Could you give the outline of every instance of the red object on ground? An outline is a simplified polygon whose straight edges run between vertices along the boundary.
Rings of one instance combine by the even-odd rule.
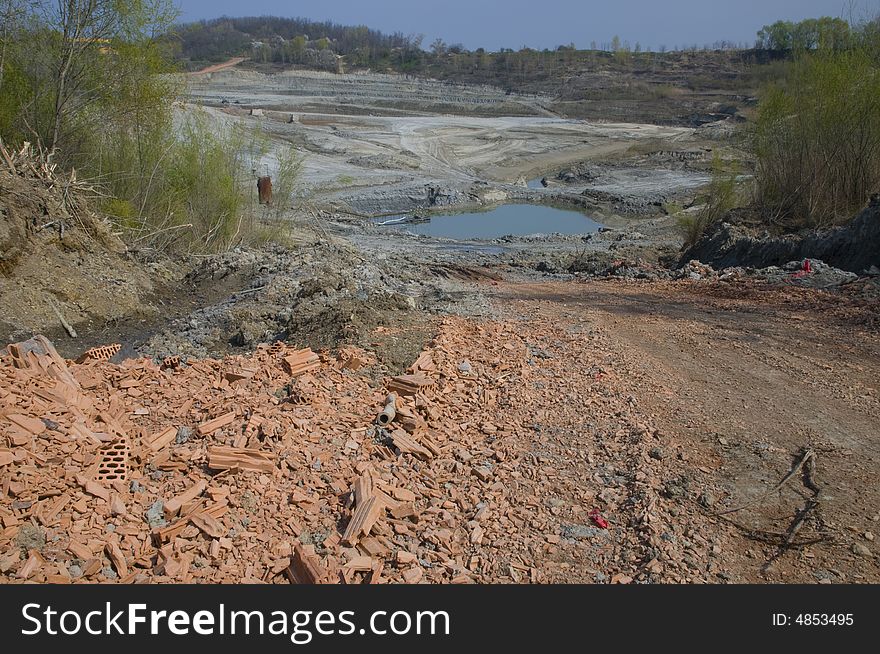
[[[609,523],[603,518],[601,516],[598,509],[593,509],[589,514],[589,516],[598,527],[605,529],[609,528]]]
[[[813,273],[812,269],[811,264],[809,259],[805,259],[800,270],[791,274],[791,279],[797,279],[805,277],[805,276]]]

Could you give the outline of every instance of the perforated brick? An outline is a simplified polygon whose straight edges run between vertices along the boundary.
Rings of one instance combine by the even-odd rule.
[[[170,356],[163,359],[161,367],[162,370],[173,369],[177,369],[180,365],[180,358],[177,354],[173,356]]]
[[[119,343],[92,348],[83,353],[77,360],[77,363],[84,363],[88,361],[98,361],[109,360],[121,351],[122,346]]]
[[[130,453],[130,448],[126,439],[119,439],[101,449],[101,460],[96,477],[99,482],[126,481],[128,476],[128,461]]]
[[[286,350],[286,345],[281,341],[275,341],[269,348],[269,353],[272,355],[276,355],[281,353]]]

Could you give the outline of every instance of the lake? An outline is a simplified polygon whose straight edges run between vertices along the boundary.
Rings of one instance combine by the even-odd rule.
[[[541,205],[523,204],[505,204],[488,211],[442,215],[430,215],[430,221],[421,223],[403,223],[404,217],[385,217],[376,221],[387,229],[429,236],[462,240],[471,239],[493,239],[509,235],[518,236],[558,233],[565,234],[585,234],[597,231],[602,226],[578,211],[566,210]]]

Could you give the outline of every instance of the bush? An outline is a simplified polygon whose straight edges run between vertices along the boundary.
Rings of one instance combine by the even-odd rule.
[[[826,51],[803,55],[791,64],[784,83],[770,86],[764,93],[759,108],[754,141],[756,160],[756,197],[758,204],[797,226],[820,226],[848,220],[865,202],[869,194],[880,189],[880,71],[866,48],[838,52]]]
[[[36,12],[30,3],[21,3],[24,14],[13,24],[6,22],[0,36],[0,60],[3,70],[0,88],[0,137],[15,145],[29,139],[49,149],[53,162],[65,169],[75,168],[80,179],[88,179],[101,191],[102,207],[126,239],[135,246],[205,252],[222,250],[241,243],[259,243],[279,234],[281,213],[290,207],[300,166],[288,148],[277,154],[276,204],[268,209],[256,205],[254,173],[269,144],[257,134],[212,118],[207,112],[175,109],[184,92],[182,79],[175,75],[167,40],[154,38],[172,25],[176,13],[169,0],[74,0],[59,4],[59,11]],[[89,39],[74,36],[88,33]]]
[[[676,218],[677,224],[684,238],[684,247],[688,248],[696,244],[709,227],[720,220],[724,214],[731,210],[736,205],[737,197],[737,184],[738,174],[736,169],[726,169],[716,154],[712,166],[712,177],[705,197],[705,201],[698,212],[689,214],[680,213]]]
[[[152,149],[138,151],[137,138],[114,134],[114,159],[105,163],[108,169],[116,171],[144,170],[144,174],[134,179],[129,175],[116,175],[106,182],[112,198],[105,207],[132,242],[164,250],[172,249],[201,252],[220,251],[241,244],[260,244],[278,235],[278,220],[291,203],[299,171],[299,162],[287,152],[278,155],[279,173],[275,181],[273,208],[261,208],[256,204],[255,177],[258,162],[266,153],[266,142],[253,132],[216,122],[205,112],[197,110],[176,117],[175,128],[163,136],[156,134]],[[269,218],[276,218],[276,225],[270,224]],[[131,207],[138,208],[134,216]]]

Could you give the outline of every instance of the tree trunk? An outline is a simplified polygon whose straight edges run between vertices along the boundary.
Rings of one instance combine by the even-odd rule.
[[[65,99],[64,95],[66,90],[67,75],[68,75],[73,54],[72,46],[65,54],[63,63],[59,72],[56,84],[56,94],[54,108],[54,116],[51,140],[49,148],[50,153],[54,153],[57,147],[61,129],[62,116]]]
[[[12,14],[12,4],[11,0],[7,0],[5,12],[3,18],[2,48],[0,48],[0,89],[2,89],[4,76],[5,59],[6,55],[9,30]]]

